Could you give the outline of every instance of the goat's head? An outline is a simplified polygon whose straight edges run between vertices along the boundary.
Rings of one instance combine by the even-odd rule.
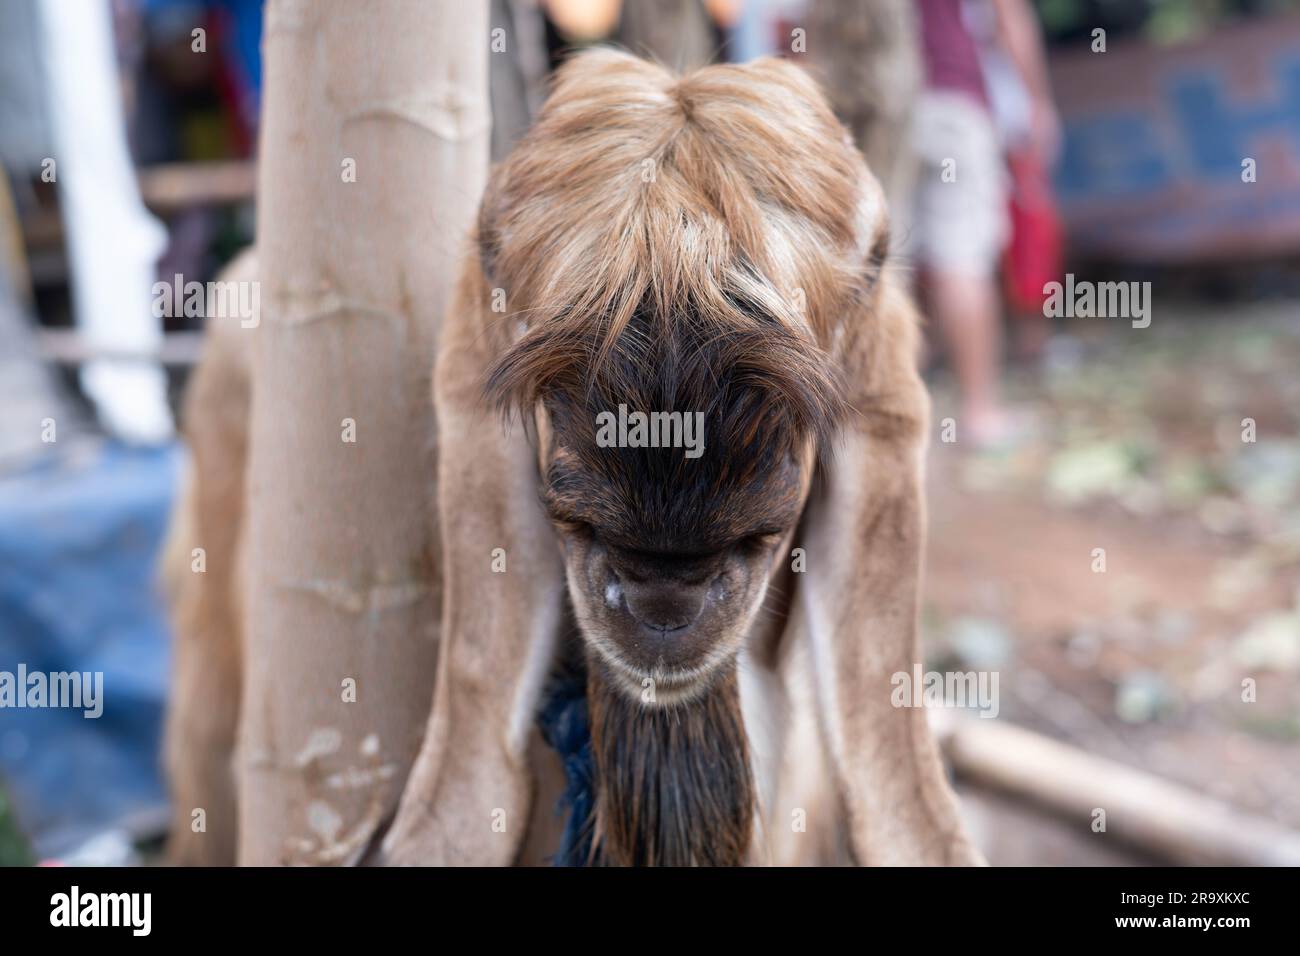
[[[624,54],[604,51],[582,55],[565,67],[533,130],[492,178],[479,222],[480,257],[490,285],[506,290],[510,339],[487,387],[504,408],[519,410],[537,430],[543,504],[562,543],[569,591],[592,671],[593,736],[607,761],[651,759],[655,734],[668,763],[688,750],[703,785],[707,761],[729,760],[746,785],[725,801],[723,825],[748,826],[748,772],[733,669],[803,509],[817,465],[845,412],[839,359],[856,333],[846,318],[859,316],[883,247],[885,223],[880,191],[814,85],[798,68],[778,61],[707,68],[684,78]],[[657,862],[732,858],[746,841],[719,856],[688,848],[680,860],[662,847]],[[624,794],[641,813],[654,795]],[[682,819],[676,826],[703,827],[710,821]]]

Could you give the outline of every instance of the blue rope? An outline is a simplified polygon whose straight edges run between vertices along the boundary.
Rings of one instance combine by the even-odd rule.
[[[568,813],[559,849],[551,861],[556,866],[585,866],[591,857],[594,798],[592,748],[587,705],[585,681],[579,674],[556,679],[549,685],[546,700],[538,715],[539,728],[546,742],[561,758],[567,787],[557,802],[556,814]]]

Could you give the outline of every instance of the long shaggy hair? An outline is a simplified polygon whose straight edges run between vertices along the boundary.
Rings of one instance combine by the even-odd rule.
[[[610,685],[598,660],[589,661],[588,694],[594,764],[597,771],[591,864],[613,866],[738,866],[744,864],[751,837],[755,794],[734,666],[728,667],[704,696],[687,707],[646,708],[629,699],[626,693]]]
[[[619,51],[599,50],[578,55],[564,67],[533,128],[489,182],[476,233],[486,286],[507,302],[503,320],[484,330],[502,354],[485,387],[500,409],[530,418],[537,404],[546,407],[552,427],[547,494],[552,517],[591,524],[607,539],[650,551],[677,552],[723,546],[753,531],[755,510],[796,518],[801,495],[796,462],[807,447],[823,454],[849,407],[845,384],[860,371],[840,364],[855,343],[887,246],[879,189],[813,81],[796,66],[776,60],[708,67],[683,77]],[[625,700],[593,668],[588,687],[597,777],[596,829],[600,860],[615,863],[742,863],[749,841],[754,796],[733,668],[698,702],[656,711]],[[682,450],[596,447],[596,416],[624,404],[640,412],[703,413],[706,443],[703,457],[689,460]]]
[[[738,506],[809,441],[822,454],[846,410],[841,356],[861,331],[843,317],[860,309],[880,270],[888,239],[881,228],[864,237],[863,207],[881,202],[874,182],[814,83],[797,67],[778,60],[706,68],[684,77],[616,50],[594,50],[565,65],[533,129],[490,180],[478,223],[479,253],[488,285],[505,292],[507,318],[487,333],[507,336],[486,387],[500,408],[526,411],[543,401],[578,467],[550,476],[560,490],[571,473],[600,478],[567,496],[574,521],[619,514],[598,495],[599,486],[647,504],[625,529],[647,547],[720,544],[741,524]],[[595,416],[622,403],[632,410],[704,413],[708,453],[701,462],[645,449],[596,449]]]
[[[509,319],[500,328],[513,337],[522,320],[526,332],[512,343],[492,374],[488,389],[501,404],[526,407],[553,394],[651,403],[676,398],[695,410],[716,408],[728,383],[746,395],[734,424],[781,425],[825,439],[844,410],[831,352],[841,351],[842,314],[868,289],[885,247],[883,235],[861,236],[860,203],[879,203],[862,161],[811,79],[794,65],[768,58],[746,66],[712,66],[683,77],[625,53],[602,49],[576,56],[558,72],[555,88],[529,134],[491,177],[478,223],[479,252],[488,285],[505,291]]]

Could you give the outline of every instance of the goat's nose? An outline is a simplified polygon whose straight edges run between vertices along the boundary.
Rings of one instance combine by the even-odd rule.
[[[708,589],[707,583],[686,584],[679,581],[661,582],[639,582],[625,579],[623,583],[623,596],[629,611],[638,622],[653,631],[666,634],[684,629],[695,622],[702,612]]]

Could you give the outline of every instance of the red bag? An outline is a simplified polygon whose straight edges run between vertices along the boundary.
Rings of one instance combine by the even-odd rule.
[[[1048,170],[1033,151],[1019,151],[1008,156],[1011,192],[1009,205],[1011,236],[1003,257],[1003,276],[1007,301],[1014,314],[1027,318],[1043,318],[1044,284],[1061,279],[1063,252],[1061,220],[1055,204]]]

